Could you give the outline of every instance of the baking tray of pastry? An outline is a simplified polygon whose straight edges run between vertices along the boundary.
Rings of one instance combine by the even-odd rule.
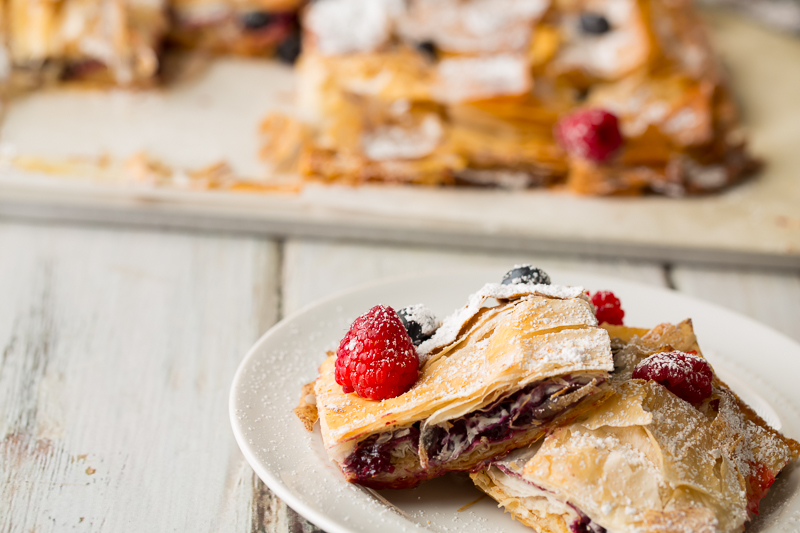
[[[230,231],[291,236],[321,236],[389,242],[588,254],[606,256],[794,267],[800,266],[800,183],[795,177],[800,167],[800,153],[795,148],[800,131],[800,71],[790,68],[800,62],[800,42],[724,11],[708,10],[702,12],[742,113],[751,155],[765,164],[755,177],[718,192],[672,197],[624,189],[616,196],[576,195],[564,187],[520,189],[513,176],[499,188],[432,186],[345,180],[309,181],[293,170],[278,172],[263,161],[265,118],[275,111],[302,118],[307,109],[296,105],[297,81],[292,69],[272,60],[232,57],[201,61],[191,55],[176,60],[177,80],[162,88],[134,89],[47,88],[11,100],[0,131],[0,214],[15,217]],[[303,134],[284,128],[285,151],[293,135]],[[147,63],[137,59],[130,64],[144,69]]]

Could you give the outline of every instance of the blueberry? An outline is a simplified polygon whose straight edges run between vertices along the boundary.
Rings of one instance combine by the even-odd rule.
[[[283,62],[289,64],[294,64],[301,52],[302,48],[302,42],[299,32],[295,32],[278,45],[277,50],[278,58]]]
[[[600,35],[608,32],[611,28],[611,27],[608,21],[604,16],[594,13],[583,13],[580,18],[580,24],[581,30],[585,33],[595,35]]]
[[[243,14],[240,20],[243,27],[249,30],[256,30],[261,29],[271,24],[275,20],[275,16],[269,12],[261,11],[254,11]]]
[[[506,285],[517,284],[521,283],[528,284],[551,284],[550,276],[542,270],[531,265],[526,264],[524,265],[517,265],[503,276],[501,284]]]
[[[435,43],[432,41],[424,41],[416,44],[416,48],[421,52],[427,56],[432,60],[437,59],[438,55],[437,49]]]
[[[435,332],[439,324],[434,313],[421,303],[403,308],[397,311],[400,318],[414,345],[418,346],[424,341],[430,338]]]

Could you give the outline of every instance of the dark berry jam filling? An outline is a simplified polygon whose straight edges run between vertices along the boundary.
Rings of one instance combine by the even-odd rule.
[[[607,533],[607,530],[603,527],[594,522],[594,521],[573,505],[568,503],[569,506],[578,514],[579,518],[570,524],[570,529],[571,533]]]
[[[584,376],[576,377],[566,376],[534,383],[498,401],[484,409],[441,425],[428,427],[421,435],[419,422],[410,427],[373,435],[358,444],[341,466],[346,475],[360,484],[377,488],[405,488],[448,471],[447,464],[470,452],[480,444],[494,444],[509,440],[527,431],[532,427],[551,421],[560,413],[581,401],[583,397],[575,399],[572,403],[556,403],[554,396],[559,397],[581,389],[596,379],[598,384],[602,383],[602,377]],[[425,472],[419,470],[419,446],[425,446],[429,464]],[[402,458],[412,454],[413,460],[404,462],[410,469],[406,472],[395,472],[397,465],[403,463]]]
[[[411,427],[373,435],[358,444],[355,450],[345,460],[342,466],[345,471],[352,474],[361,482],[383,473],[393,473],[395,469],[392,459],[395,456],[411,453],[417,455],[420,432],[418,423]]]
[[[594,378],[590,376],[573,377],[565,376],[532,384],[500,400],[484,409],[447,423],[425,428],[422,435],[421,445],[425,450],[429,464],[442,464],[454,461],[459,457],[470,452],[479,444],[494,444],[508,440],[528,430],[533,426],[549,422],[571,405],[556,404],[552,399],[554,395],[561,396],[575,391],[590,383]],[[580,402],[577,398],[574,403]]]

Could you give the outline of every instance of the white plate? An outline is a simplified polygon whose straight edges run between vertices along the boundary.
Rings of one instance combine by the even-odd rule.
[[[483,531],[531,533],[530,529],[513,521],[486,498],[462,511],[457,510],[482,496],[464,476],[454,475],[429,482],[416,489],[374,493],[348,483],[324,451],[319,431],[307,432],[293,414],[302,384],[313,380],[327,349],[334,349],[354,318],[379,302],[398,308],[423,301],[442,317],[465,304],[467,296],[488,281],[499,280],[504,272],[493,270],[467,270],[406,278],[361,287],[316,303],[281,321],[261,338],[245,357],[234,379],[230,397],[230,413],[234,434],[246,459],[266,485],[297,512],[329,533],[373,533]],[[597,275],[550,271],[555,283],[613,290],[622,299],[627,324],[645,327],[692,317],[701,346],[720,376],[764,417],[791,437],[800,438],[800,346],[786,337],[746,317],[675,292]],[[762,514],[746,531],[783,532],[800,530],[800,468],[782,473],[762,507]]]

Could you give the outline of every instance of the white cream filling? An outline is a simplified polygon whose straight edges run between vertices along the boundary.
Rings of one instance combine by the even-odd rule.
[[[554,515],[561,515],[567,524],[580,520],[580,516],[574,509],[551,493],[540,489],[526,482],[517,476],[507,474],[495,465],[486,470],[488,475],[498,487],[508,494],[518,498],[530,513],[537,516]]]

